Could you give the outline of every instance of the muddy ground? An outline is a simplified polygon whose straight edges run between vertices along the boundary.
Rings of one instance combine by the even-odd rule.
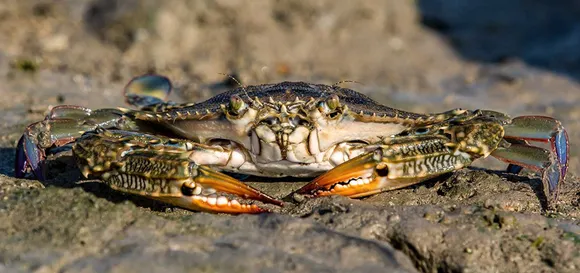
[[[580,268],[580,181],[575,174],[580,170],[579,152],[580,132],[580,30],[580,6],[574,0],[542,5],[541,1],[397,1],[240,1],[68,0],[64,1],[0,0],[0,233],[0,272],[356,272],[577,272]],[[457,107],[494,109],[512,115],[539,114],[557,117],[568,130],[571,146],[570,173],[561,189],[560,198],[553,210],[546,210],[539,176],[529,171],[517,177],[500,171],[506,166],[488,158],[472,167],[405,189],[356,200],[339,197],[299,200],[289,198],[286,206],[268,214],[233,216],[191,212],[114,192],[96,181],[81,181],[78,170],[58,164],[47,182],[13,178],[14,147],[26,124],[40,119],[55,104],[76,104],[94,108],[122,106],[121,88],[133,76],[147,72],[167,74],[176,84],[175,100],[199,101],[222,91],[216,83],[223,81],[224,74],[234,74],[244,85],[294,79],[329,84],[345,80],[361,82],[345,84],[387,105],[414,111],[442,111]],[[248,182],[255,187],[282,199],[305,182]]]

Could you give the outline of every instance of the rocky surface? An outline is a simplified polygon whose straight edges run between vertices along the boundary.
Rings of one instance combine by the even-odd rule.
[[[577,19],[580,8],[573,0],[545,6],[536,1],[374,1],[203,1],[71,0],[64,1],[0,0],[0,201],[0,272],[156,272],[160,271],[241,272],[474,272],[577,272],[580,267],[580,181],[575,175],[580,169],[576,142],[580,141],[580,75],[578,67],[580,40]],[[506,167],[494,160],[482,160],[473,167],[412,187],[357,200],[338,197],[304,200],[287,196],[305,182],[250,182],[253,186],[288,201],[284,208],[276,208],[274,213],[251,216],[232,216],[190,212],[115,192],[94,181],[80,181],[80,174],[72,167],[55,165],[47,182],[13,178],[14,145],[26,124],[41,119],[53,104],[76,104],[94,108],[122,106],[121,88],[133,76],[146,71],[169,75],[178,87],[173,99],[197,101],[222,91],[223,73],[235,74],[244,85],[295,79],[330,84],[347,79],[362,83],[344,83],[390,106],[416,111],[442,111],[457,107],[494,109],[511,115],[542,114],[557,117],[568,130],[572,147],[570,174],[554,209],[546,212],[540,181],[533,172],[517,176],[490,170]]]

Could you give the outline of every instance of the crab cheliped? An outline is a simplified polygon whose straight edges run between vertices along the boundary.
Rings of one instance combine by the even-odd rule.
[[[381,105],[364,95],[350,89],[327,85],[295,82],[239,87],[199,103],[179,104],[165,100],[173,87],[167,78],[156,75],[145,75],[134,79],[125,87],[125,96],[128,103],[140,109],[134,110],[119,108],[91,110],[83,107],[66,105],[54,107],[44,120],[29,125],[18,143],[16,158],[15,175],[23,178],[29,170],[37,179],[44,180],[46,154],[61,146],[69,145],[84,177],[94,176],[118,191],[140,195],[191,210],[230,213],[256,213],[268,211],[252,200],[279,205],[283,203],[222,172],[269,177],[317,177],[296,192],[310,196],[341,195],[352,197],[362,197],[419,183],[428,179],[469,166],[473,161],[490,155],[508,163],[508,172],[517,173],[524,167],[540,173],[548,203],[556,202],[559,186],[566,176],[569,152],[567,133],[559,121],[546,116],[524,116],[513,118],[495,111],[457,109],[435,114],[421,114],[402,111]],[[550,143],[548,149],[532,146],[530,142]]]

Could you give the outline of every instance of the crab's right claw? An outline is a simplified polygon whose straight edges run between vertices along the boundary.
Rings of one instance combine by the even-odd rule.
[[[44,163],[45,155],[43,150],[38,148],[38,146],[32,141],[30,136],[25,133],[20,139],[17,146],[16,150],[15,167],[15,177],[19,178],[23,178],[27,172],[28,168],[29,168],[37,179],[42,181],[45,180],[44,169]]]
[[[381,177],[376,175],[375,168],[380,161],[373,157],[373,153],[368,153],[357,157],[341,164],[329,171],[319,176],[310,183],[298,190],[297,193],[315,196],[340,195],[351,197],[361,197],[375,193],[383,187],[381,184]]]

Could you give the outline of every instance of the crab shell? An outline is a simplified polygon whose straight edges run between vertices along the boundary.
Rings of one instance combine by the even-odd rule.
[[[424,115],[398,110],[379,104],[363,94],[337,86],[332,86],[299,82],[281,82],[283,83],[241,87],[218,95],[204,102],[184,105],[156,105],[134,113],[135,119],[163,126],[181,138],[212,146],[221,146],[233,150],[227,158],[203,153],[191,159],[202,165],[213,165],[232,172],[269,177],[291,176],[298,177],[313,177],[363,153],[376,148],[373,144],[380,143],[382,139],[396,135],[412,127],[432,124],[445,119],[448,115]]]

